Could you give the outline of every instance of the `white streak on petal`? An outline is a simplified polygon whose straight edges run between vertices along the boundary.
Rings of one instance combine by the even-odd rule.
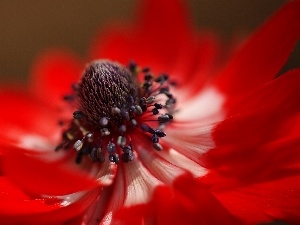
[[[111,195],[107,204],[103,204],[107,207],[105,210],[105,214],[102,219],[100,225],[107,225],[112,224],[113,213],[114,213],[122,207],[124,202],[125,194],[125,189],[124,191],[125,183],[124,185],[125,180],[123,168],[122,169],[118,168],[115,181],[113,185],[113,189]]]
[[[88,198],[95,198],[93,197],[97,196],[97,192],[85,191],[80,191],[82,192],[78,192],[71,194],[59,196],[51,196],[45,195],[42,197],[46,199],[50,198],[54,198],[55,197],[56,199],[62,201],[58,204],[60,204],[60,206],[65,207],[73,204],[78,201],[81,201]]]
[[[113,182],[116,174],[117,168],[116,164],[110,163],[109,160],[105,160],[102,164],[100,169],[98,169],[98,172],[96,176],[98,181],[103,185],[108,186],[106,185],[111,185]]]
[[[192,160],[184,156],[184,155],[173,149],[169,149],[169,151],[164,151],[158,152],[159,155],[170,162],[177,166],[190,172],[196,177],[201,177],[207,174],[207,169],[201,166]]]
[[[171,185],[174,179],[184,173],[184,170],[179,167],[175,164],[173,164],[165,160],[158,155],[160,155],[159,153],[161,152],[154,152],[154,150],[148,148],[144,148],[140,146],[136,148],[139,158],[143,163],[155,177],[164,183],[167,184]],[[166,151],[161,151],[164,152]]]
[[[111,211],[107,213],[103,218],[100,224],[101,225],[110,225],[112,220],[112,215],[113,215],[112,211]]]
[[[25,132],[25,131],[19,128],[15,127],[7,127],[3,133],[4,137],[10,144],[19,148],[20,148],[31,151],[33,153],[41,153],[40,157],[47,161],[54,161],[64,157],[65,154],[61,151],[60,151],[56,153],[54,151],[55,148],[54,139],[60,140],[57,138],[51,138],[42,136],[36,133]]]
[[[99,225],[99,220],[100,222],[102,218],[103,220],[103,216],[107,209],[107,203],[111,195],[110,194],[111,189],[109,188],[103,188],[100,194],[97,199],[93,202],[91,206],[89,207],[84,216],[83,223],[82,225],[86,224],[87,225]],[[112,212],[110,212],[106,214],[106,220],[102,221],[104,225],[105,224],[110,224],[111,222],[112,216]]]
[[[215,145],[211,135],[212,130],[216,124],[211,124],[203,126],[195,124],[190,123],[186,123],[181,125],[176,124],[172,127],[167,127],[166,131],[167,135],[163,140],[163,143],[179,152],[183,155],[197,163],[199,163],[202,161],[200,159],[202,154],[206,153],[210,149],[212,149]]]
[[[188,158],[192,160],[197,163],[201,163],[201,161],[200,159],[202,154],[206,152],[209,148],[206,146],[192,145],[190,143],[184,142],[178,142],[178,143],[171,145],[177,151],[184,155]]]
[[[49,142],[46,138],[39,135],[33,134],[25,134],[15,133],[18,137],[17,143],[16,144],[18,147],[30,150],[41,151],[53,151],[55,146],[53,146],[53,143]]]
[[[189,101],[183,102],[179,105],[179,111],[176,115],[175,113],[176,119],[177,121],[195,120],[198,118],[204,118],[209,117],[212,115],[218,115],[220,112],[222,115],[222,107],[225,101],[225,96],[218,91],[218,90],[213,87],[210,87],[205,89],[200,93]]]
[[[60,205],[64,207],[65,207],[72,204],[77,201],[81,198],[86,194],[87,194],[87,191],[82,191],[84,192],[78,192],[76,193],[63,196],[58,197],[64,199],[61,203]]]
[[[152,175],[141,163],[138,159],[136,159],[123,166],[124,171],[125,181],[125,187],[127,187],[127,192],[124,204],[124,206],[130,206],[145,203],[149,201],[152,195],[152,193],[155,187],[162,184],[159,180]]]

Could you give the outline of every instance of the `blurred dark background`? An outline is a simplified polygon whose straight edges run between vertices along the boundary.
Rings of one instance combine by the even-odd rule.
[[[132,21],[137,0],[66,0],[62,1],[58,0],[29,0],[25,1],[13,0],[8,1],[0,0],[0,80],[5,81],[10,80],[25,81],[30,69],[30,65],[38,54],[50,47],[60,47],[69,48],[80,55],[84,55],[90,40],[94,33],[110,21],[119,20],[125,20]],[[200,28],[208,28],[214,30],[225,40],[231,39],[234,33],[246,34],[250,32],[269,16],[286,1],[283,0],[187,0],[186,1],[191,11],[195,25]],[[289,67],[292,67],[300,61],[299,43],[297,49],[293,54],[289,63]]]

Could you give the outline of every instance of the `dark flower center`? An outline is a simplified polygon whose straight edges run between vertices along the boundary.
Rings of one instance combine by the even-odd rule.
[[[133,141],[138,141],[134,137],[141,133],[147,136],[150,142],[152,142],[153,148],[160,151],[164,148],[159,142],[162,137],[166,136],[163,127],[168,123],[172,121],[176,100],[169,91],[170,85],[175,84],[169,81],[169,77],[165,74],[155,77],[150,72],[148,68],[140,69],[133,62],[127,68],[117,63],[106,60],[98,60],[89,64],[85,71],[81,80],[78,84],[73,85],[74,95],[66,96],[65,99],[75,104],[77,109],[73,114],[73,119],[67,128],[63,133],[62,142],[56,149],[74,149],[78,152],[76,162],[80,163],[83,156],[88,156],[94,161],[103,162],[106,154],[110,161],[116,163],[120,162],[120,154],[122,162],[128,162],[134,159]],[[143,82],[139,83],[138,78],[139,73],[144,75]]]
[[[96,127],[101,127],[106,120],[109,120],[114,126],[120,126],[123,122],[122,114],[112,113],[112,108],[117,108],[127,111],[129,106],[136,105],[139,98],[139,88],[135,78],[129,70],[116,63],[113,63],[109,61],[96,61],[91,63],[86,70],[82,79],[78,86],[77,94],[81,112],[85,115],[89,124]]]

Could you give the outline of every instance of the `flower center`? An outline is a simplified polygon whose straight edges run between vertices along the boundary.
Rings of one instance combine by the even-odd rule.
[[[165,74],[154,77],[148,68],[141,69],[132,62],[127,68],[117,63],[106,60],[98,60],[89,64],[84,73],[81,80],[78,84],[73,85],[74,93],[66,98],[76,105],[76,110],[73,114],[73,118],[64,132],[63,132],[61,144],[57,146],[56,150],[62,149],[75,149],[77,153],[76,163],[80,163],[83,156],[88,156],[95,162],[103,162],[107,155],[109,160],[115,163],[119,163],[120,159],[124,162],[132,161],[134,157],[133,143],[139,134],[146,135],[153,148],[160,151],[164,148],[158,141],[167,134],[163,130],[164,126],[172,121],[176,100],[169,91],[170,86],[175,84],[169,81],[169,77]],[[145,75],[141,82],[137,82],[140,74]]]
[[[123,116],[126,116],[130,107],[137,104],[139,92],[137,83],[135,79],[132,75],[129,70],[116,63],[112,63],[108,61],[96,61],[91,63],[86,70],[82,79],[78,86],[77,94],[81,112],[85,115],[87,121],[91,126],[98,127],[105,126],[109,120],[113,125],[118,127],[122,125],[123,121]],[[115,113],[111,111],[117,108],[123,111],[120,113]]]

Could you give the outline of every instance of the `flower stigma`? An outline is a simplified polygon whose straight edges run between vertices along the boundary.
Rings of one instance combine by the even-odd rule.
[[[139,140],[141,135],[146,135],[149,142],[155,150],[162,151],[163,147],[160,143],[160,139],[166,136],[164,130],[164,126],[173,121],[173,115],[175,111],[176,98],[170,92],[170,87],[175,85],[175,82],[169,80],[169,76],[165,74],[154,76],[149,68],[139,68],[136,64],[132,62],[126,67],[118,63],[107,60],[97,60],[90,63],[85,70],[81,79],[78,83],[73,85],[73,94],[64,97],[65,100],[75,105],[76,109],[73,113],[73,119],[69,122],[67,127],[62,134],[62,140],[55,150],[64,149],[73,149],[77,151],[76,163],[79,164],[84,156],[88,157],[94,162],[104,162],[106,157],[112,162],[118,164],[120,161],[127,162],[134,160],[134,153],[133,142]]]

